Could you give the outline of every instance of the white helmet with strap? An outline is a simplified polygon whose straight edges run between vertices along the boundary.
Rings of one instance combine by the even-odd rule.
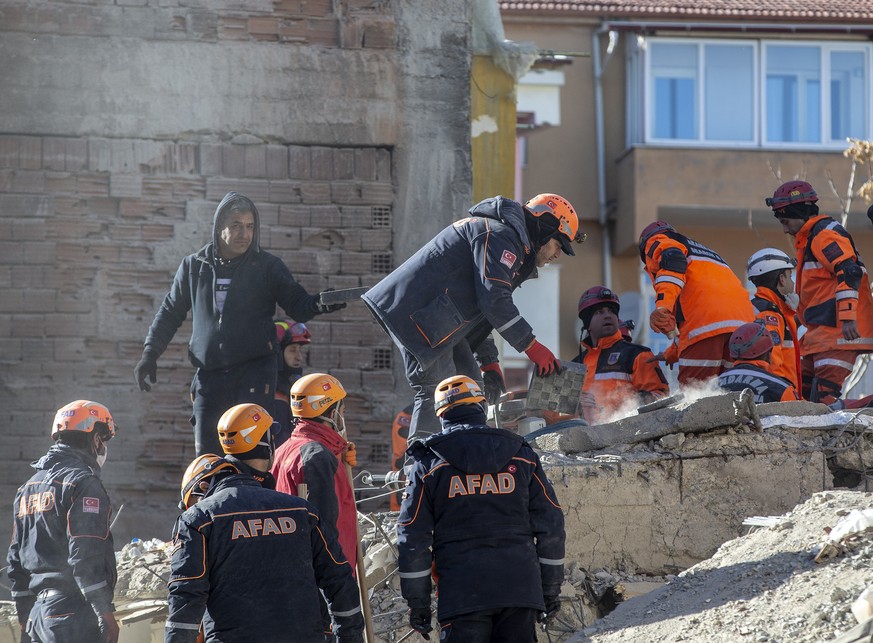
[[[774,271],[789,270],[793,270],[796,266],[796,260],[790,257],[784,252],[775,248],[765,248],[755,253],[748,259],[747,266],[747,276],[750,278],[759,277]]]

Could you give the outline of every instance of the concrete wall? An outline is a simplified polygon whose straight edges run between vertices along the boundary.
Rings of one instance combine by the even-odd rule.
[[[116,538],[169,536],[181,472],[193,454],[188,389],[193,370],[186,358],[187,323],[159,362],[158,383],[148,395],[135,390],[132,373],[145,333],[180,261],[210,239],[212,212],[225,192],[236,189],[254,199],[262,214],[262,246],[280,256],[309,291],[373,284],[470,205],[471,197],[469,135],[469,9],[467,0],[253,0],[120,0],[79,4],[55,1],[4,4],[0,15],[0,214],[4,223],[0,232],[0,497],[11,501],[15,488],[30,474],[28,465],[49,447],[48,428],[56,408],[75,398],[92,398],[108,404],[120,427],[103,477],[116,505],[126,505],[115,528]],[[389,468],[390,421],[411,397],[392,345],[360,303],[313,322],[309,368],[333,372],[349,389],[349,429],[360,448],[359,464],[376,471]],[[10,522],[2,519],[0,540],[7,542]]]

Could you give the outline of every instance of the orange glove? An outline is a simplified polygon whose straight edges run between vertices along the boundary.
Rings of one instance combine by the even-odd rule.
[[[357,465],[356,445],[352,442],[348,442],[342,454],[344,462],[353,467]]]
[[[660,307],[656,307],[650,315],[649,323],[652,330],[667,335],[676,329],[676,322],[674,314],[666,308]]]

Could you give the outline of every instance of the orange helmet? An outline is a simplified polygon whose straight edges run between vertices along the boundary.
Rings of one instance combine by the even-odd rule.
[[[312,418],[320,416],[332,405],[346,397],[346,392],[338,379],[328,374],[322,373],[314,373],[302,377],[295,382],[290,391],[290,402],[291,412],[294,417],[307,418]]]
[[[544,193],[533,197],[525,204],[525,208],[537,218],[545,214],[551,214],[558,222],[558,238],[565,253],[571,256],[575,255],[570,242],[582,243],[588,236],[579,232],[579,221],[575,210],[568,200],[556,194]]]
[[[246,453],[260,445],[268,447],[272,450],[272,438],[270,430],[274,422],[272,416],[261,406],[251,403],[244,403],[230,408],[222,415],[218,423],[218,429],[219,437],[224,453],[236,455]]]
[[[70,431],[86,433],[99,432],[103,440],[110,440],[116,433],[113,419],[107,407],[99,403],[86,400],[78,400],[68,404],[57,411],[52,426],[51,436],[53,440],[57,440],[60,433]]]
[[[187,509],[194,504],[191,500],[191,495],[199,495],[198,491],[199,483],[208,479],[222,471],[229,473],[239,473],[239,471],[233,464],[214,454],[204,454],[194,459],[187,468],[182,478],[181,491],[181,500],[178,507],[183,510]]]
[[[468,376],[457,375],[445,379],[437,386],[434,397],[435,414],[441,418],[449,409],[462,404],[485,403],[485,396],[478,384]]]

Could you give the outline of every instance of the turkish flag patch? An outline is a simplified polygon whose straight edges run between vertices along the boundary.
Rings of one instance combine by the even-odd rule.
[[[325,382],[322,387],[324,391],[327,391],[331,389],[331,387],[330,383]]]
[[[517,258],[516,255],[508,250],[504,250],[501,258],[499,262],[510,268],[512,268]]]
[[[100,513],[100,502],[98,498],[90,497],[83,497],[83,512],[88,513]]]

